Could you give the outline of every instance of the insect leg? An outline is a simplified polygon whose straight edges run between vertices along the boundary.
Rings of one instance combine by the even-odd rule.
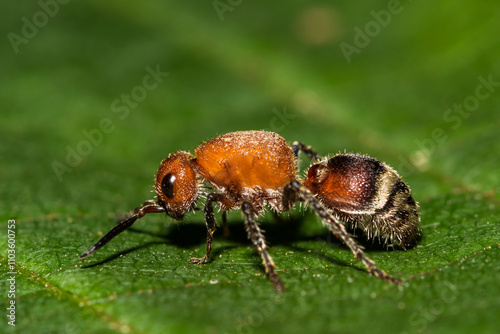
[[[207,229],[207,245],[206,254],[201,258],[191,258],[190,263],[193,264],[201,264],[207,261],[209,257],[212,247],[213,238],[213,234],[215,231],[215,227],[216,221],[214,216],[213,207],[213,203],[221,199],[222,195],[215,193],[210,193],[207,197],[204,209],[204,216]]]
[[[292,199],[294,198],[294,193],[302,200],[309,204],[319,217],[325,226],[331,231],[333,235],[341,240],[351,251],[357,259],[359,259],[371,274],[390,283],[401,284],[401,279],[393,277],[377,267],[374,261],[369,258],[364,252],[362,247],[358,245],[352,236],[347,231],[344,225],[339,220],[326,210],[323,206],[305,186],[296,181],[291,181],[285,188],[283,198],[284,206],[289,208]]]
[[[245,225],[248,236],[256,248],[258,252],[262,258],[266,273],[273,284],[277,292],[284,292],[284,287],[283,283],[279,280],[278,275],[275,270],[275,265],[272,259],[267,250],[266,242],[262,231],[255,220],[255,216],[253,206],[248,202],[243,202],[242,207],[242,211],[245,216]]]

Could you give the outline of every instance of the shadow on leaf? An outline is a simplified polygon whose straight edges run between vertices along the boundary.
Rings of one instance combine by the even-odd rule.
[[[285,245],[301,253],[311,255],[311,250],[295,245],[300,242],[315,241],[337,248],[347,249],[347,247],[337,239],[325,228],[322,232],[311,235],[305,235],[302,231],[304,216],[284,218],[274,214],[274,222],[264,221],[260,223],[269,245]],[[102,260],[82,267],[83,268],[90,268],[110,262],[120,257],[151,246],[168,244],[187,249],[206,244],[206,225],[198,223],[168,224],[161,232],[154,232],[131,227],[126,231],[163,239],[159,241],[151,241],[138,246],[121,251]],[[235,244],[231,246],[213,247],[208,263],[227,250],[239,247],[238,245],[251,245],[242,220],[234,221],[228,221],[229,236],[222,236],[222,227],[218,228],[214,235],[214,239],[222,238]],[[394,251],[391,247],[387,248],[379,239],[368,240],[361,229],[351,230],[351,232],[359,243],[369,252]],[[340,266],[353,267],[352,264],[341,261],[329,255],[316,250],[313,255]]]

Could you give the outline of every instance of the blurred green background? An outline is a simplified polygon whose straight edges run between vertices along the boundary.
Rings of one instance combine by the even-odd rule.
[[[494,333],[500,324],[499,249],[499,194],[500,14],[497,2],[372,1],[338,2],[316,1],[146,1],[136,4],[113,1],[41,1],[5,2],[0,3],[2,40],[0,47],[0,179],[0,254],[3,277],[0,288],[7,307],[7,221],[16,220],[16,327],[9,326],[2,314],[1,331],[49,333],[210,333],[303,332]],[[400,289],[370,277],[343,246],[330,237],[311,213],[296,210],[284,226],[268,214],[261,219],[286,292],[276,296],[261,267],[260,259],[246,239],[240,213],[230,214],[231,238],[216,232],[212,262],[202,266],[189,265],[189,258],[203,254],[205,230],[202,215],[197,212],[178,225],[160,215],[147,217],[92,257],[80,262],[78,256],[114,225],[114,216],[152,198],[153,176],[162,158],[177,150],[192,150],[201,142],[227,132],[248,129],[275,130],[289,141],[300,140],[324,155],[353,150],[374,156],[396,168],[412,189],[421,206],[423,239],[414,250],[387,252],[368,248],[368,254],[383,268],[407,282]]]

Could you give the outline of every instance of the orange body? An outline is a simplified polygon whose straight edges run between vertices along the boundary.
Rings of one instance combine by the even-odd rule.
[[[281,198],[284,187],[290,182],[296,179],[297,169],[297,163],[291,148],[282,137],[275,133],[262,131],[242,131],[222,135],[199,146],[195,151],[196,157],[195,161],[201,175],[221,192],[225,193],[229,199],[221,203],[224,210],[232,209],[240,204],[242,200],[255,200],[262,206],[266,201],[279,211],[281,207]]]

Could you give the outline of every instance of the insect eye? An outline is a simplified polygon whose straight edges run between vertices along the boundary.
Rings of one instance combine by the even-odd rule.
[[[167,198],[172,199],[174,195],[174,184],[176,177],[172,174],[168,173],[162,180],[161,187],[163,192]]]

